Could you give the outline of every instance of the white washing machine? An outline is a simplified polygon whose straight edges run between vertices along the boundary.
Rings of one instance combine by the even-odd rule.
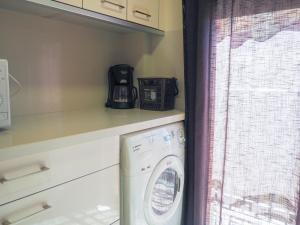
[[[181,122],[130,134],[121,137],[121,225],[181,225],[184,180],[184,169],[185,143],[183,123]]]

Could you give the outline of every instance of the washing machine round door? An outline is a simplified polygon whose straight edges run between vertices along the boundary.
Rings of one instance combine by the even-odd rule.
[[[173,217],[177,210],[181,201],[183,193],[184,177],[184,170],[182,161],[178,157],[174,156],[169,156],[160,161],[160,162],[153,171],[146,189],[146,192],[144,202],[144,210],[146,219],[149,225],[157,225],[166,223]]]

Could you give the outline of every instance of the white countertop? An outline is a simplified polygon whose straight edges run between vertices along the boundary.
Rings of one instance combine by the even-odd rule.
[[[65,146],[68,144],[74,144],[107,136],[120,135],[167,124],[184,120],[184,113],[176,110],[162,112],[141,110],[140,109],[118,110],[99,107],[89,109],[74,111],[40,114],[25,116],[19,116],[12,119],[13,123],[11,129],[0,131],[0,161],[10,158],[40,151],[45,151],[51,149]],[[31,145],[35,144],[34,149]]]

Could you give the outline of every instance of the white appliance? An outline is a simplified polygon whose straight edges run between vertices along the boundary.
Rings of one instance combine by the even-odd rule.
[[[180,225],[181,221],[183,197],[184,173],[185,141],[183,123],[181,122],[157,128],[121,136],[121,225]]]
[[[7,60],[1,59],[0,60],[0,128],[6,128],[10,126],[11,124],[10,104],[10,100],[9,83],[9,79],[8,64]]]

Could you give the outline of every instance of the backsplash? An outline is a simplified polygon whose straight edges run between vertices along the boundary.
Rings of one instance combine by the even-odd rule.
[[[0,13],[0,25],[1,29],[0,38],[0,58],[8,59],[9,65],[9,72],[17,78],[23,84],[23,89],[16,95],[12,97],[12,111],[13,115],[19,115],[79,109],[81,108],[98,105],[104,105],[106,94],[106,77],[107,71],[110,65],[120,63],[119,51],[121,35],[117,33],[91,27],[87,27],[26,14],[1,10]],[[15,84],[11,81],[11,87],[14,91]]]

